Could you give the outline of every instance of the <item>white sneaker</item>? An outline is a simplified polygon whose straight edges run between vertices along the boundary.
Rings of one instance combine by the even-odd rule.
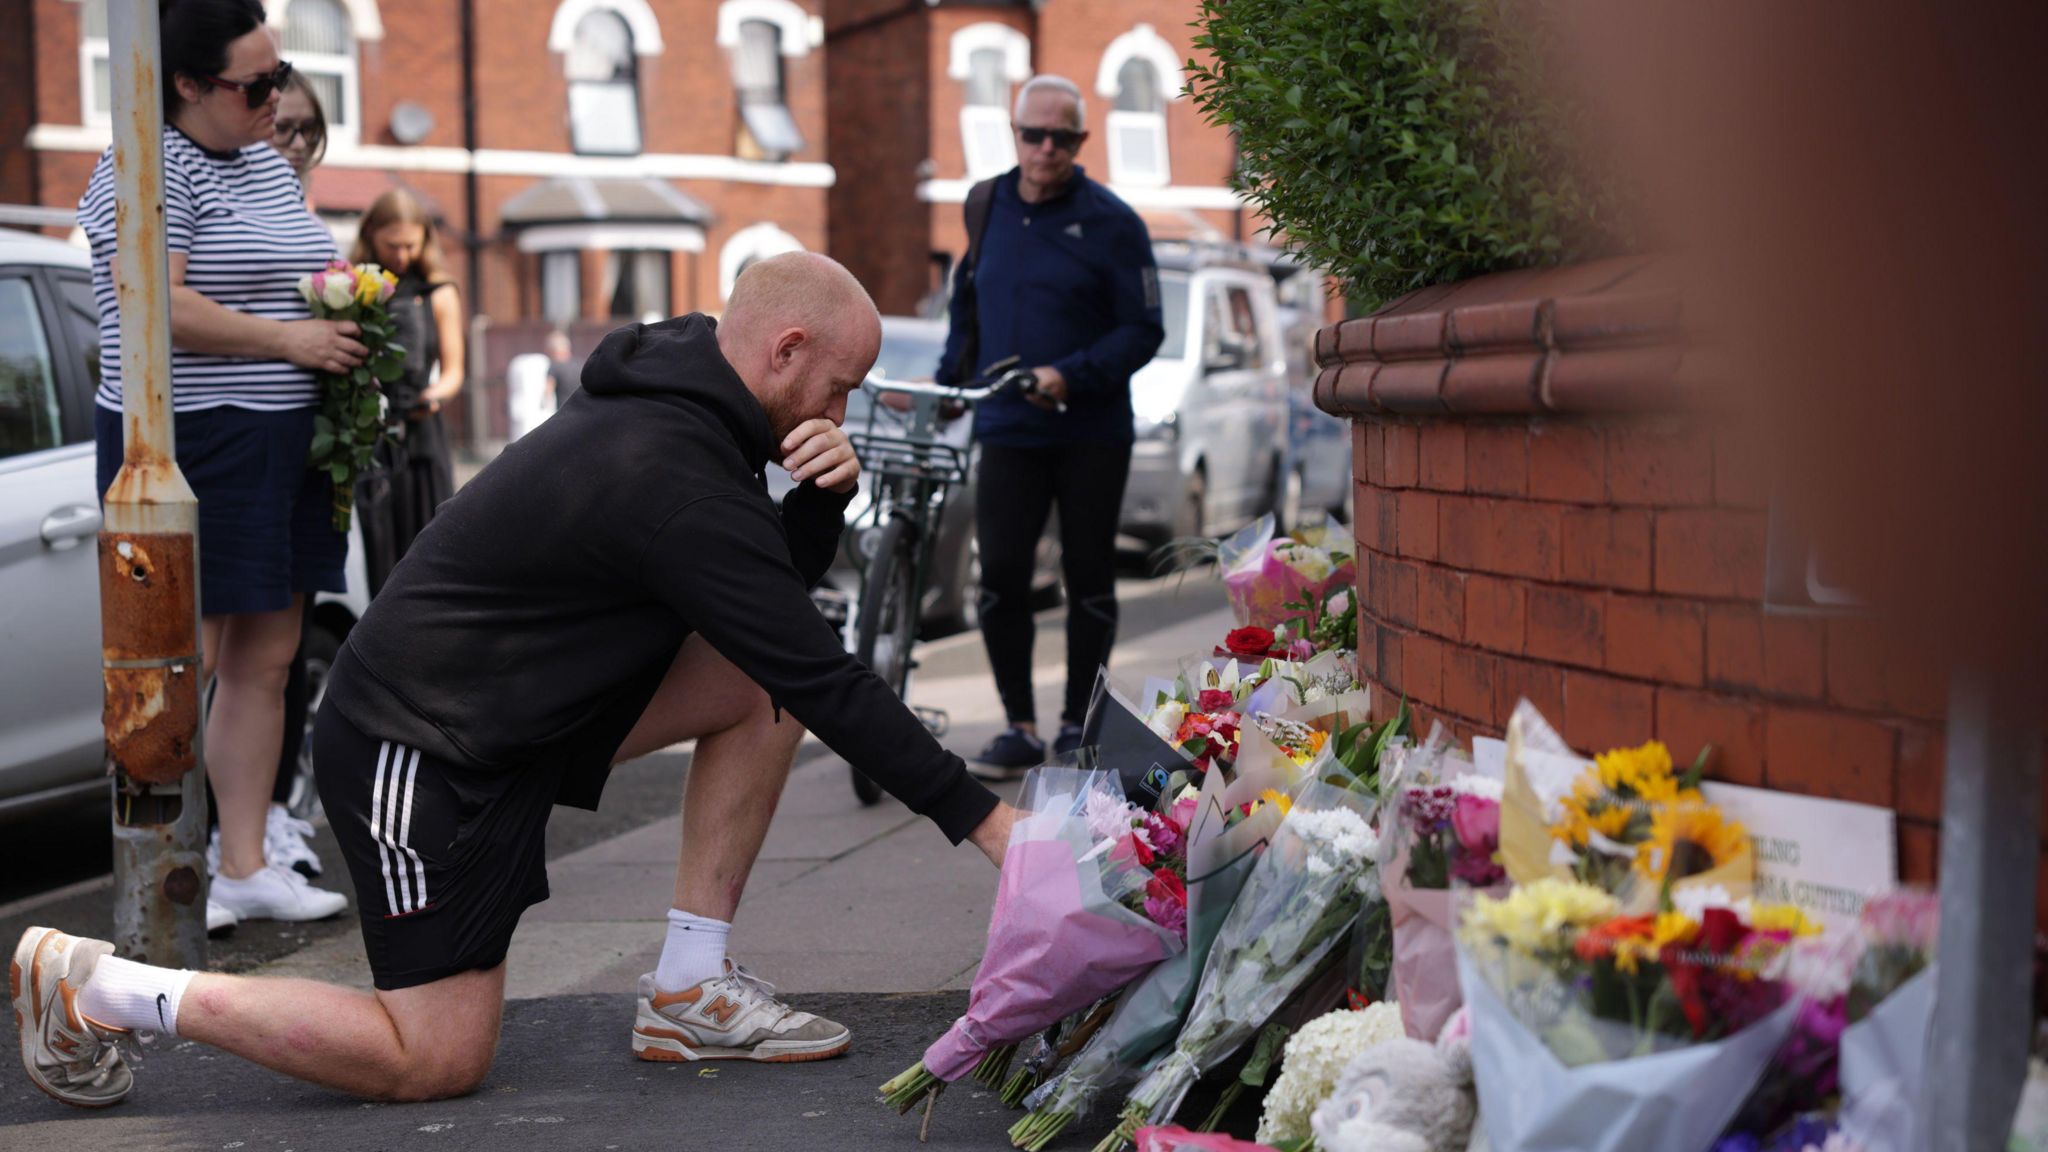
[[[632,1032],[632,1050],[639,1059],[651,1061],[744,1060],[767,1062],[800,1062],[826,1059],[844,1053],[850,1045],[850,1031],[834,1022],[793,1009],[773,998],[774,987],[727,960],[724,974],[675,993],[658,990],[652,973],[640,976],[636,1023]]]
[[[210,897],[241,920],[267,919],[283,921],[310,921],[328,918],[344,910],[348,903],[345,895],[313,887],[295,871],[273,863],[241,880],[219,875],[213,880]]]
[[[99,958],[114,951],[109,942],[72,937],[52,929],[31,926],[20,938],[9,968],[10,990],[23,1065],[32,1083],[55,1099],[80,1107],[99,1108],[117,1103],[132,1089],[132,1073],[115,1041],[129,1033],[90,1022],[77,1011],[76,1000]]]
[[[239,923],[239,919],[233,911],[209,897],[207,904],[207,931],[209,936],[220,935],[232,929]]]
[[[292,816],[284,805],[272,803],[266,815],[265,856],[269,862],[286,866],[309,879],[317,878],[322,872],[321,860],[306,840],[315,832],[312,823]]]

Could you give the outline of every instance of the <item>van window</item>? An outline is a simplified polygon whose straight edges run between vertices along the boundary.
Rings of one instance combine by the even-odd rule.
[[[1246,367],[1263,365],[1267,356],[1261,340],[1254,304],[1247,289],[1236,285],[1214,284],[1207,294],[1207,317],[1205,341],[1205,356],[1220,352],[1226,342],[1241,349]]]
[[[1162,271],[1158,275],[1165,337],[1157,353],[1157,358],[1175,360],[1186,359],[1189,284],[1186,272]]]

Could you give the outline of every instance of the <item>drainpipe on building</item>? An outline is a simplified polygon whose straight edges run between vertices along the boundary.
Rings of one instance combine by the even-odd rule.
[[[124,461],[105,498],[103,527],[98,536],[106,746],[113,777],[113,942],[122,955],[169,967],[204,968],[207,960],[205,843],[207,810],[200,760],[201,644],[197,555],[197,500],[175,460],[170,337],[170,291],[164,217],[160,32],[157,0],[109,0],[117,235],[116,279],[123,388]]]

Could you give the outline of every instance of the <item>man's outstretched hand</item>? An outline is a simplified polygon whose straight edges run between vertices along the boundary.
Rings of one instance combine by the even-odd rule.
[[[820,488],[839,493],[851,491],[857,483],[860,470],[859,461],[843,429],[828,419],[814,418],[799,425],[782,441],[783,466],[798,483],[811,479]]]
[[[990,861],[1000,869],[1010,838],[1013,825],[1028,814],[1005,802],[999,802],[997,806],[969,836],[969,840],[987,856]]]

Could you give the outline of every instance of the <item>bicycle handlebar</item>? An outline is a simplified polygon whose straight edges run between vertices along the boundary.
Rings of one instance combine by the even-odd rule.
[[[980,387],[972,387],[913,381],[891,381],[870,373],[863,381],[862,388],[872,394],[890,393],[929,397],[972,405],[980,402],[1008,388],[1015,387],[1027,396],[1038,394],[1037,379],[1033,371],[1016,366],[1020,359],[1013,356],[989,366],[974,379],[987,382]],[[1062,402],[1057,408],[1063,412],[1067,409]]]

